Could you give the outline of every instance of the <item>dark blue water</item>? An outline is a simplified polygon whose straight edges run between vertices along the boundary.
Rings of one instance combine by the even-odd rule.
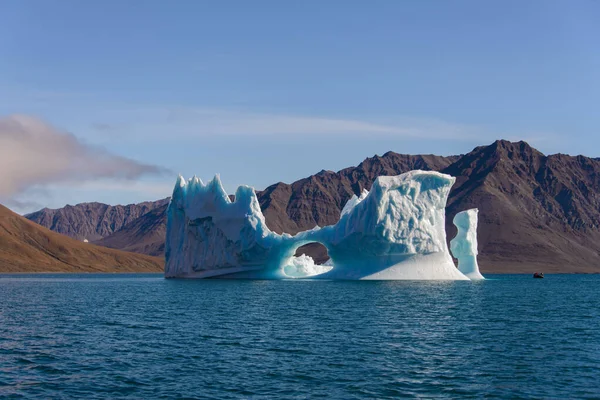
[[[49,398],[318,398],[479,397],[502,398],[577,398],[600,397],[600,276],[550,275],[540,281],[524,275],[501,275],[484,282],[372,282],[184,280],[165,280],[159,275],[36,275],[20,276],[0,275],[0,397]]]

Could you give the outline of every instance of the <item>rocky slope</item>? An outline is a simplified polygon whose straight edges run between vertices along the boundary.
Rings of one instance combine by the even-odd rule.
[[[447,213],[447,229],[451,238],[455,231],[451,223],[453,217],[458,211],[475,207],[480,209],[479,247],[481,268],[485,272],[532,272],[539,269],[548,272],[600,272],[600,160],[579,156],[555,155],[545,156],[524,142],[497,141],[490,145],[476,148],[466,155],[449,157],[400,155],[392,152],[366,159],[356,167],[347,168],[338,172],[324,171],[291,184],[276,183],[257,194],[268,225],[273,231],[290,233],[335,223],[345,202],[354,194],[369,188],[378,175],[396,175],[413,169],[436,170],[456,176],[457,182],[450,195]],[[155,213],[148,213],[134,223],[127,224],[118,232],[101,241],[110,246],[159,255],[164,239],[164,214],[157,208]],[[322,261],[327,257],[324,247],[312,244],[300,250]]]
[[[166,227],[166,210],[169,203],[166,203],[157,207],[126,225],[111,235],[93,242],[97,245],[155,256],[163,256],[165,247]]]
[[[78,204],[74,206],[68,205],[59,209],[43,209],[25,216],[28,219],[53,231],[66,235],[75,239],[93,241],[103,238],[119,230],[129,223],[157,207],[163,206],[168,203],[168,199],[158,200],[158,201],[135,204],[113,206],[95,202]]]
[[[163,268],[163,262],[160,258],[120,251],[85,243],[51,231],[22,217],[0,205],[0,272],[147,272],[160,272]]]

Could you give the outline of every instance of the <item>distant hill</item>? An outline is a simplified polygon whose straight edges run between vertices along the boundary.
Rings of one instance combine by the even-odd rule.
[[[159,258],[116,250],[85,243],[51,231],[38,225],[0,205],[0,272],[148,272],[159,272],[163,270],[163,261]]]
[[[101,239],[118,231],[126,225],[152,210],[168,203],[168,198],[156,201],[149,201],[137,204],[121,205],[113,206],[95,202],[78,204],[74,206],[68,205],[59,209],[43,209],[24,216],[30,220],[58,233],[80,240],[86,239],[90,242]]]
[[[277,183],[257,193],[267,224],[273,231],[291,233],[335,223],[338,219],[343,206],[352,195],[370,187],[378,175],[395,175],[415,169],[440,171],[458,177],[449,198],[447,212],[447,230],[449,239],[455,235],[455,229],[451,222],[455,214],[462,210],[475,207],[480,209],[479,243],[481,264],[483,272],[531,272],[538,270],[549,272],[600,272],[600,160],[591,158],[558,154],[546,156],[524,142],[497,141],[490,145],[478,147],[466,155],[446,157],[430,155],[403,155],[392,152],[366,159],[356,167],[347,168],[338,172],[324,171],[290,184]],[[164,241],[166,204],[162,203],[138,219],[126,224],[99,242],[108,246],[157,255],[163,251]],[[327,257],[322,247],[311,245],[300,250],[322,261]]]

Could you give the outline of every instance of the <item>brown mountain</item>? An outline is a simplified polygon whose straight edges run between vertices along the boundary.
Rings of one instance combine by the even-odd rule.
[[[155,256],[163,256],[164,252],[166,232],[166,210],[169,202],[166,202],[162,205],[155,208],[131,222],[127,224],[113,234],[93,242],[95,244],[112,248]]]
[[[481,264],[489,269],[506,272],[531,272],[536,269],[552,272],[600,272],[600,161],[582,156],[555,155],[545,156],[524,142],[513,143],[505,141],[498,141],[489,146],[477,148],[441,172],[458,177],[448,203],[447,219],[449,238],[455,234],[450,222],[456,212],[473,207],[480,208],[480,227],[478,232]]]
[[[415,169],[442,171],[458,178],[449,198],[447,213],[448,238],[453,237],[455,231],[451,221],[455,214],[462,210],[475,207],[480,209],[479,245],[480,251],[480,263],[484,272],[532,272],[539,269],[548,272],[600,272],[600,160],[581,156],[554,155],[546,156],[523,142],[496,141],[492,145],[479,147],[466,155],[449,157],[403,155],[392,152],[366,159],[356,167],[347,168],[338,172],[324,171],[290,184],[276,183],[257,194],[268,225],[273,231],[293,233],[303,230],[335,223],[345,202],[355,193],[359,194],[362,188],[369,189],[377,176],[398,174]],[[118,232],[102,240],[108,246],[158,254],[164,242],[165,215],[157,208],[154,214],[148,213],[134,223],[127,224]],[[322,261],[327,257],[324,248],[315,244],[299,250]]]
[[[38,225],[0,205],[0,272],[160,272],[163,268],[163,261],[159,258],[120,251],[85,243],[51,231]]]
[[[119,230],[129,223],[157,207],[163,206],[168,203],[168,199],[158,200],[158,201],[135,204],[113,206],[95,202],[78,204],[74,206],[68,205],[59,209],[51,209],[45,208],[36,212],[26,215],[26,218],[51,230],[79,240],[95,241],[105,237]]]

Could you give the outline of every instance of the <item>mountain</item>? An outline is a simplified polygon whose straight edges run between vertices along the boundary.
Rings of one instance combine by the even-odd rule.
[[[93,242],[95,244],[112,248],[155,256],[163,256],[164,252],[166,232],[166,210],[169,202],[166,202],[124,226],[113,234]]]
[[[324,171],[290,184],[279,182],[257,193],[268,227],[274,231],[291,233],[335,223],[345,202],[364,188],[369,189],[377,176],[399,174],[413,169],[434,170],[456,176],[457,180],[448,200],[447,217],[447,230],[449,239],[456,233],[451,220],[458,211],[476,207],[480,209],[479,243],[481,268],[485,272],[600,272],[600,160],[581,156],[571,156],[560,154],[546,156],[524,142],[511,142],[499,140],[487,146],[478,147],[466,155],[446,157],[430,155],[404,155],[391,152],[366,159],[356,167],[347,168],[338,172]],[[147,213],[137,220],[124,225],[120,230],[101,241],[108,246],[159,255],[164,242],[165,218],[160,208],[153,213]],[[318,261],[324,261],[327,257],[325,248],[316,244],[312,244],[298,250],[311,255]]]
[[[550,272],[600,272],[600,161],[582,156],[571,156],[560,154],[546,156],[524,142],[498,141],[489,146],[476,148],[442,171],[458,178],[449,199],[447,213],[447,230],[451,238],[455,231],[450,225],[451,218],[459,211],[474,207],[480,208],[480,227],[478,233],[482,266],[505,272],[515,272],[539,270]]]
[[[113,206],[95,202],[91,203],[84,203],[73,206],[69,205],[59,209],[43,209],[25,216],[28,219],[53,231],[66,235],[75,239],[93,241],[103,238],[119,230],[129,223],[157,207],[163,206],[169,202],[167,198],[152,202],[145,202],[137,204],[130,204],[125,206],[119,205]]]
[[[150,272],[160,272],[163,268],[163,263],[161,259],[144,255],[124,252],[82,242],[51,231],[19,215],[0,205],[0,272]]]

